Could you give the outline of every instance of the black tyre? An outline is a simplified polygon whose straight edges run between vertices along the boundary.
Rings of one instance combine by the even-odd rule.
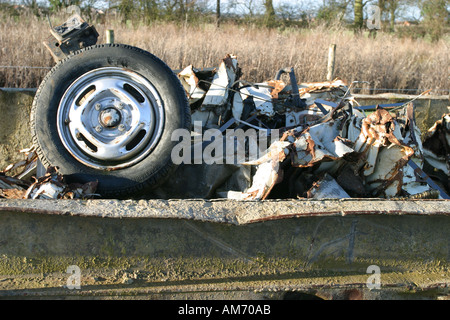
[[[171,158],[171,152],[176,142],[170,140],[173,130],[181,128],[190,129],[190,110],[186,95],[177,77],[167,65],[152,54],[131,46],[116,44],[90,46],[74,53],[56,65],[45,78],[39,88],[34,100],[31,115],[31,133],[41,161],[46,166],[56,166],[65,177],[67,182],[85,183],[91,181],[99,181],[97,192],[103,196],[123,198],[157,186],[165,180],[174,168]]]

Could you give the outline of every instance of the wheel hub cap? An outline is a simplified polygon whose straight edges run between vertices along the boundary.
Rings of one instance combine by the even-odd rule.
[[[117,126],[120,124],[122,117],[120,112],[116,109],[112,107],[109,107],[101,112],[100,115],[100,124],[104,127],[108,128],[112,128]]]
[[[77,160],[86,165],[97,169],[110,170],[116,170],[128,167],[140,161],[153,151],[162,134],[165,114],[161,99],[157,90],[147,79],[136,73],[122,68],[107,67],[93,70],[83,75],[73,82],[66,91],[62,98],[58,109],[57,124],[59,136],[65,147]]]

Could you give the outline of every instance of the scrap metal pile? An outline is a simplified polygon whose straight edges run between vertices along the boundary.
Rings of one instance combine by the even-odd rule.
[[[100,196],[95,193],[97,182],[91,182],[84,184],[66,184],[62,175],[58,173],[57,168],[50,166],[42,176],[36,178],[36,173],[38,157],[34,147],[19,151],[24,154],[25,159],[9,166],[0,172],[0,198],[19,199],[85,199]]]
[[[293,69],[282,69],[276,74],[275,79],[262,83],[252,83],[239,79],[241,73],[236,56],[228,55],[222,60],[219,68],[210,73],[189,66],[178,74],[190,100],[192,111],[192,122],[201,121],[203,130],[218,127],[222,133],[229,128],[254,128],[269,133],[275,129],[282,133],[281,138],[270,145],[268,152],[258,159],[236,164],[239,170],[248,171],[248,165],[257,169],[248,174],[240,174],[240,190],[220,190],[216,195],[234,199],[259,200],[267,199],[273,193],[272,198],[316,198],[381,197],[385,198],[408,197],[447,198],[449,169],[450,121],[448,114],[426,134],[424,145],[420,130],[415,124],[414,103],[396,104],[389,109],[379,106],[363,107],[349,94],[350,86],[338,79],[327,82],[298,84]],[[422,171],[425,159],[443,174],[443,179],[438,184]],[[283,74],[287,74],[290,84],[281,79]]]
[[[256,159],[251,157],[249,141],[245,141],[246,161],[212,165],[206,164],[181,164],[170,180],[152,192],[152,197],[169,198],[219,197],[244,200],[262,200],[270,198],[406,198],[416,197],[448,199],[450,160],[450,114],[446,114],[423,136],[416,125],[413,102],[386,107],[378,106],[360,106],[350,93],[351,86],[338,79],[333,81],[299,84],[292,69],[280,69],[273,80],[261,83],[252,83],[240,79],[242,73],[235,56],[227,55],[216,69],[200,70],[191,65],[177,74],[187,94],[191,108],[193,136],[202,134],[209,129],[216,129],[223,134],[214,136],[209,142],[202,141],[202,149],[207,148],[211,141],[227,143],[226,130],[253,129],[272,140],[266,147],[267,151]],[[18,164],[0,172],[0,198],[58,198],[67,199],[95,197],[96,182],[83,185],[67,185],[54,168],[50,168],[45,175],[31,182],[22,175],[7,176]],[[26,154],[26,160],[20,164],[26,172],[30,163],[36,163],[36,156],[31,148]],[[425,165],[429,167],[428,173],[436,173],[432,180],[423,170]],[[279,139],[273,140],[275,131],[279,134]]]

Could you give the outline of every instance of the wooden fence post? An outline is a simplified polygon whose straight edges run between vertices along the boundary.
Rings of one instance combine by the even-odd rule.
[[[106,31],[106,42],[107,44],[111,44],[114,43],[114,30],[108,29]]]
[[[327,81],[332,81],[334,77],[335,60],[336,44],[331,44],[329,47],[328,59],[327,74]]]

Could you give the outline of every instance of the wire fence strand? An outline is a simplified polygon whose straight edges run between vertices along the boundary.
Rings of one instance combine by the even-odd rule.
[[[362,93],[375,94],[375,92],[380,93],[380,92],[389,93],[414,94],[418,94],[431,89],[427,88],[383,88],[361,87],[352,87],[352,93]],[[0,69],[19,69],[42,70],[49,70],[53,67],[45,66],[28,66],[24,65],[20,66],[8,65],[0,65]],[[439,95],[450,95],[450,89],[432,89],[430,94]]]
[[[0,68],[9,69],[18,69],[22,68],[27,69],[47,69],[49,70],[53,67],[48,67],[32,66],[0,66]]]

